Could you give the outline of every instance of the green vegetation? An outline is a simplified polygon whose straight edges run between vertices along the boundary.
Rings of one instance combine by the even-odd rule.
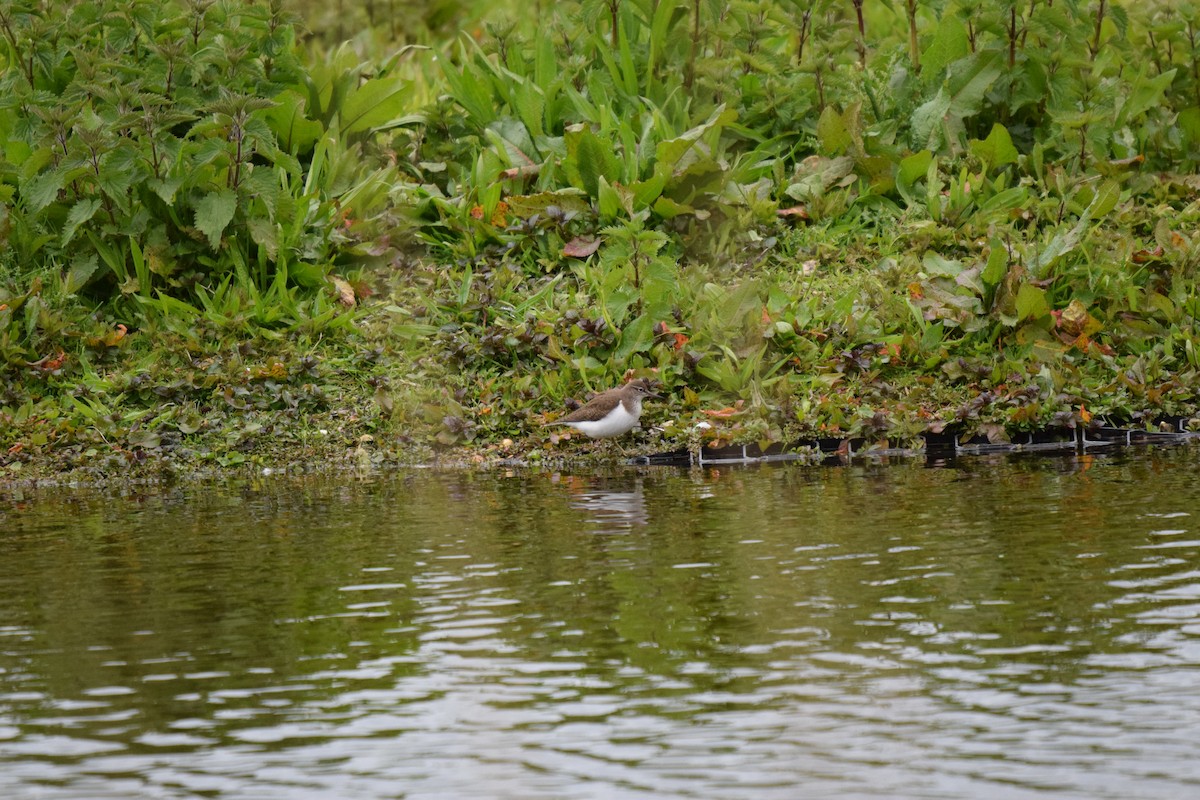
[[[72,464],[123,464],[153,457],[222,463],[327,455],[331,448],[373,458],[454,445],[541,457],[557,446],[538,427],[544,414],[632,372],[661,380],[670,399],[648,407],[654,448],[707,440],[772,442],[815,433],[909,440],[928,427],[989,434],[1104,418],[1136,422],[1196,413],[1200,127],[1200,4],[1057,0],[592,1],[551,4],[533,15],[491,4],[197,0],[53,3],[0,1],[0,145],[0,460],[12,470],[43,453]],[[338,27],[358,18],[374,24],[340,44]]]

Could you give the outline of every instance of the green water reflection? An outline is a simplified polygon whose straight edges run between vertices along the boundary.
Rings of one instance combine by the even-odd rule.
[[[1200,783],[1200,554],[1198,454],[1182,448],[1081,459],[970,460],[937,470],[920,463],[686,471],[629,468],[594,474],[417,471],[334,480],[275,476],[216,485],[105,492],[51,488],[0,493],[0,797],[731,797],[1191,797]]]

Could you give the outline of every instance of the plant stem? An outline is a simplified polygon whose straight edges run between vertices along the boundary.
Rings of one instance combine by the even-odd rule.
[[[810,34],[810,24],[812,11],[811,8],[805,10],[802,16],[801,21],[798,38],[797,57],[797,64],[802,63],[804,54],[805,45]]]
[[[851,0],[854,6],[857,19],[858,35],[856,45],[859,57],[861,67],[865,68],[866,64],[865,23],[863,12],[863,6],[864,0]]]
[[[1009,52],[1008,65],[1010,70],[1015,67],[1016,39],[1017,33],[1016,34],[1017,20],[1016,7],[1014,4],[1010,9],[1009,42]]]
[[[701,12],[700,0],[694,0],[693,5],[693,27],[688,62],[685,74],[684,83],[684,87],[690,89],[693,84],[695,75],[695,63],[699,46],[700,30],[700,10]]]
[[[1106,10],[1106,0],[1100,0],[1098,5],[1093,42],[1090,47],[1090,52],[1091,60],[1094,60],[1099,51],[1101,42],[1102,26]]]
[[[618,34],[619,28],[619,0],[608,0],[608,4],[610,12],[611,26],[611,32],[610,36],[611,46],[615,52],[619,46]]]
[[[906,8],[909,26],[909,38],[910,58],[914,73],[919,74],[921,69],[917,27],[916,19],[917,7],[917,0],[906,0]]]

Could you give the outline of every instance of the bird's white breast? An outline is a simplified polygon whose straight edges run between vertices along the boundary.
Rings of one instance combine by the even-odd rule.
[[[582,421],[565,423],[574,428],[593,438],[598,438],[616,436],[628,432],[638,424],[638,414],[631,414],[622,403],[618,403],[612,411],[602,419],[593,421]],[[640,402],[635,404],[635,408],[640,412]]]

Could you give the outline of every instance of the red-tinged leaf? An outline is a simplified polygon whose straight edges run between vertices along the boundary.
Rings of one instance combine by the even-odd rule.
[[[734,406],[716,410],[702,409],[700,412],[711,418],[721,418],[719,419],[729,418],[741,413],[744,400],[738,400]]]
[[[484,212],[482,206],[476,205],[471,208],[469,213],[472,218],[479,220],[483,220]]]
[[[766,307],[764,306],[761,312],[761,322],[765,325],[769,325],[772,321],[770,316]]]
[[[564,256],[576,258],[586,258],[597,251],[601,243],[600,239],[590,239],[582,237],[576,237],[565,245],[563,251]]]
[[[677,352],[682,350],[688,343],[690,341],[689,337],[681,333],[674,333],[674,348]]]
[[[1085,406],[1081,406],[1079,412],[1079,420],[1085,424],[1089,424],[1093,418],[1093,414],[1087,410]]]
[[[1164,256],[1164,249],[1161,245],[1152,250],[1141,249],[1135,252],[1132,256],[1132,262],[1139,264],[1159,260]]]

